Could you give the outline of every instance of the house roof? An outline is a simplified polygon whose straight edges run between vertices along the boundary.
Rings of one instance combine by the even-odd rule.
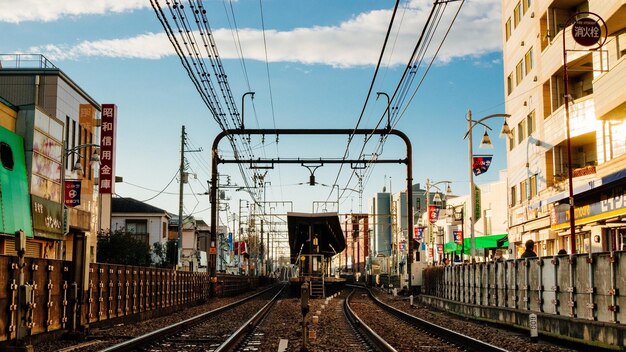
[[[132,198],[112,198],[112,213],[134,213],[157,214],[161,214],[169,216],[168,212],[164,210],[145,203]]]

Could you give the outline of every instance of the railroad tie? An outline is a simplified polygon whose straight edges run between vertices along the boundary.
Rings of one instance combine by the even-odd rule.
[[[280,339],[277,352],[286,352],[288,347],[288,340],[286,339]]]

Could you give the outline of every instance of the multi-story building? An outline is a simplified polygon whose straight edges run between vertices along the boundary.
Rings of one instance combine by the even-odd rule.
[[[621,249],[626,245],[626,207],[624,191],[626,184],[626,84],[626,6],[623,1],[587,0],[502,0],[503,45],[506,109],[513,132],[507,143],[509,220],[510,226],[509,241],[518,247],[530,238],[535,241],[537,254],[550,255],[561,249],[571,252],[572,244],[569,216],[569,179],[571,174],[575,211],[575,247],[577,253]],[[572,33],[573,15],[583,12],[591,12],[604,19],[608,28],[601,31],[608,37],[602,47],[596,50],[575,43]],[[571,164],[568,163],[567,120],[569,124]],[[564,70],[567,74],[568,95],[566,100]]]
[[[358,275],[364,274],[365,273],[367,253],[367,234],[368,214],[350,213],[344,217],[342,227],[346,240],[346,250],[339,257],[340,266],[342,271]]]
[[[81,251],[81,260],[87,263],[95,260],[95,255],[99,225],[97,179],[97,166],[90,164],[91,157],[96,151],[100,105],[64,73],[41,55],[17,55],[0,55],[0,95],[16,107],[15,132],[23,138],[31,206],[33,234],[28,239],[28,243],[35,243],[42,249],[30,255],[58,259],[70,259],[74,248]],[[68,185],[72,185],[71,192],[63,192]]]

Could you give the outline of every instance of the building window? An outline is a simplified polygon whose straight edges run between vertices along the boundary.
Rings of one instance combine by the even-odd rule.
[[[521,120],[523,121],[520,121],[517,127],[518,137],[517,143],[520,144],[521,144],[526,137],[525,132],[526,134],[526,120]]]
[[[64,145],[65,149],[69,149],[70,133],[70,120],[69,116],[66,116],[65,129],[65,141]],[[68,171],[70,169],[70,165],[69,161],[66,161],[65,166]]]
[[[535,132],[536,126],[535,110],[534,110],[529,114],[528,114],[526,119],[527,131],[527,135],[530,136]]]
[[[509,37],[510,38],[512,30],[511,23],[511,18],[509,17],[506,22],[505,27],[505,40],[507,40],[508,41]]]
[[[14,166],[14,159],[12,151],[10,145],[4,142],[0,142],[0,157],[2,165],[5,169],[9,170],[13,170]]]
[[[516,85],[520,85],[519,84],[522,80],[524,78],[525,72],[524,64],[524,60],[520,60],[516,66]]]
[[[530,192],[530,197],[531,199],[537,196],[538,192],[537,185],[537,175],[532,175],[529,180]]]
[[[510,95],[512,93],[513,89],[513,79],[512,74],[513,76],[512,72],[507,78],[507,95]]]
[[[523,202],[527,200],[529,200],[528,199],[527,180],[523,180],[525,181],[520,182],[519,186],[520,188],[520,201]]]
[[[525,75],[528,75],[531,70],[533,69],[534,65],[533,52],[533,48],[531,47],[527,53],[526,52],[524,60],[525,70]]]
[[[527,13],[527,12],[531,5],[532,0],[522,0],[523,12],[524,14]]]
[[[624,56],[626,56],[626,30],[622,30],[620,33],[616,33],[615,35],[615,39],[616,51],[617,59],[619,59]]]
[[[516,194],[517,196],[516,187],[517,186],[513,186],[511,187],[510,198],[511,206],[513,206],[517,204],[517,199]]]
[[[518,2],[514,10],[514,28],[517,28],[518,24],[521,22],[522,14],[523,16],[522,9],[521,4],[522,3]]]
[[[126,232],[136,234],[144,234],[148,233],[147,228],[147,220],[132,220],[128,219],[130,220],[126,220],[126,224],[125,226]]]

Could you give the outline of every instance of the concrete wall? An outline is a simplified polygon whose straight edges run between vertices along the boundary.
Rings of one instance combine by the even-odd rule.
[[[467,264],[426,269],[423,289],[426,294],[444,299],[423,298],[427,301],[462,314],[527,327],[527,314],[534,313],[541,317],[539,328],[543,333],[566,336],[576,339],[589,339],[611,345],[617,344],[622,346],[626,344],[626,327],[620,323],[626,322],[626,311],[621,307],[626,307],[626,252],[605,252],[586,255],[544,257],[485,263]]]

